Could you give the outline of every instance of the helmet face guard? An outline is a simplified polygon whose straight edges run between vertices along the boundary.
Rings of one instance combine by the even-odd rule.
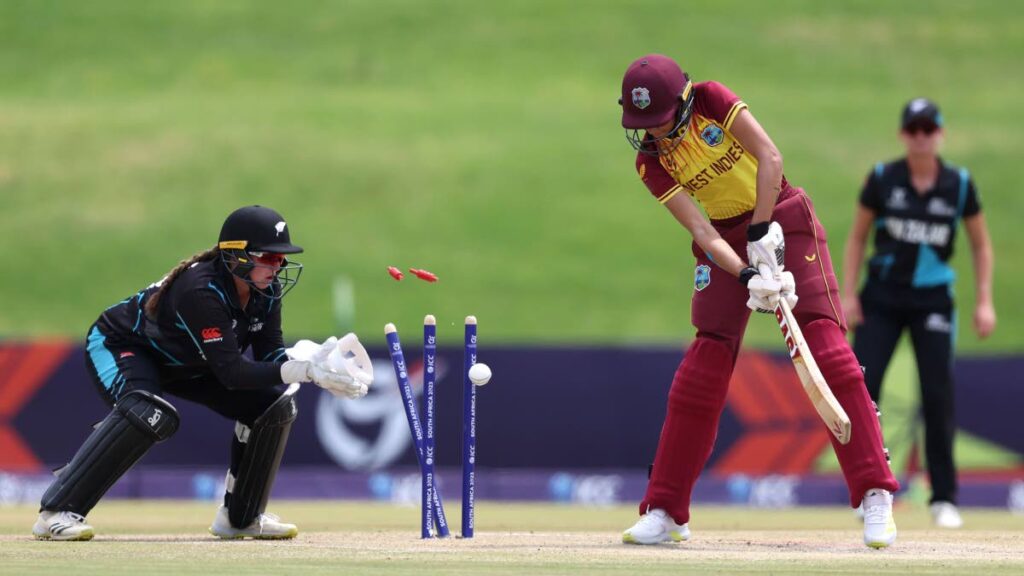
[[[653,156],[667,155],[681,143],[687,132],[693,111],[694,93],[692,82],[687,78],[686,83],[679,97],[680,102],[677,106],[675,116],[675,122],[672,129],[664,136],[660,138],[654,138],[648,133],[646,128],[642,129],[626,129],[626,138],[635,150],[642,154]]]
[[[249,285],[251,289],[272,300],[278,300],[282,298],[297,284],[303,268],[302,264],[288,259],[284,255],[238,249],[221,248],[221,259],[225,266],[233,275]],[[261,288],[251,279],[251,272],[257,268],[270,269],[276,269],[273,279],[266,288]],[[277,259],[275,263],[268,261]]]

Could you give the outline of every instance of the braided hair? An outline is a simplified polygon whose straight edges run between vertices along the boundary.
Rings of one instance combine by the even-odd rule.
[[[216,245],[214,247],[198,253],[187,259],[183,260],[164,277],[161,281],[158,290],[149,297],[144,306],[144,310],[148,319],[156,319],[157,310],[162,296],[169,288],[180,274],[194,264],[200,262],[209,261],[220,257],[220,250]]]

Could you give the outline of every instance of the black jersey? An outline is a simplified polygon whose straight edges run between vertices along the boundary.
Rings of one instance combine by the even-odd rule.
[[[980,205],[974,185],[967,170],[940,161],[940,170],[935,186],[923,194],[917,193],[911,184],[908,164],[905,158],[886,164],[878,163],[868,177],[860,196],[860,203],[875,213],[874,255],[869,261],[868,281],[909,288],[931,288],[949,285],[954,279],[954,274],[948,263],[953,252],[956,229],[961,218],[972,216],[980,212]]]
[[[213,375],[226,389],[268,388],[282,383],[279,363],[286,360],[281,329],[281,301],[267,297],[253,290],[246,308],[241,310],[231,274],[219,258],[210,261],[200,262],[183,271],[161,297],[155,320],[148,319],[143,309],[147,300],[160,286],[156,283],[107,309],[96,323],[97,329],[90,332],[89,340],[101,339],[113,346],[130,346],[144,351],[161,365],[168,376],[190,378],[202,374]],[[243,352],[251,346],[254,362],[243,356]]]

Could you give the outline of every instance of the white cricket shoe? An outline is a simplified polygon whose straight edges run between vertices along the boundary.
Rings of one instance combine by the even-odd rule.
[[[936,527],[948,529],[957,529],[963,526],[963,521],[956,505],[950,502],[938,501],[930,504],[930,510]]]
[[[632,527],[624,531],[622,537],[623,543],[638,544],[656,544],[664,542],[678,542],[688,540],[691,535],[687,524],[679,525],[662,509],[653,509],[644,514]]]
[[[247,537],[257,539],[291,539],[298,535],[297,525],[281,522],[278,516],[268,513],[263,513],[246,528],[236,528],[231,525],[227,507],[221,506],[218,510],[212,525],[209,529],[210,533],[222,539],[239,539]]]
[[[94,528],[85,522],[85,517],[69,511],[42,511],[32,529],[33,534],[37,539],[46,540],[71,541],[84,541],[91,540],[94,536]]]
[[[867,546],[877,549],[888,547],[894,542],[897,536],[897,529],[893,518],[892,509],[893,497],[891,493],[882,489],[872,489],[867,491],[863,499],[862,504],[864,511],[864,541]]]

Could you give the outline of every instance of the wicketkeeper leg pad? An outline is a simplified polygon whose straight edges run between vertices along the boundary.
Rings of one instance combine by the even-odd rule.
[[[832,319],[818,319],[803,325],[803,334],[822,374],[834,395],[851,420],[851,438],[849,444],[843,445],[830,433],[829,434],[850,491],[851,506],[858,506],[867,490],[878,487],[894,493],[900,487],[888,465],[877,413],[865,386],[863,373],[859,364],[839,326]]]
[[[297,416],[297,405],[294,397],[300,386],[294,383],[256,420],[251,428],[239,422],[236,426],[236,439],[245,445],[237,475],[233,480],[229,471],[228,486],[229,497],[228,512],[231,525],[237,528],[246,528],[264,512],[275,478],[282,459],[292,425]]]
[[[85,517],[111,486],[145,454],[151,446],[172,436],[178,429],[179,417],[175,408],[165,400],[149,392],[137,390],[126,394],[117,402],[109,415],[98,424],[68,465],[57,472],[57,477],[44,494],[41,503],[41,510],[74,512]]]

